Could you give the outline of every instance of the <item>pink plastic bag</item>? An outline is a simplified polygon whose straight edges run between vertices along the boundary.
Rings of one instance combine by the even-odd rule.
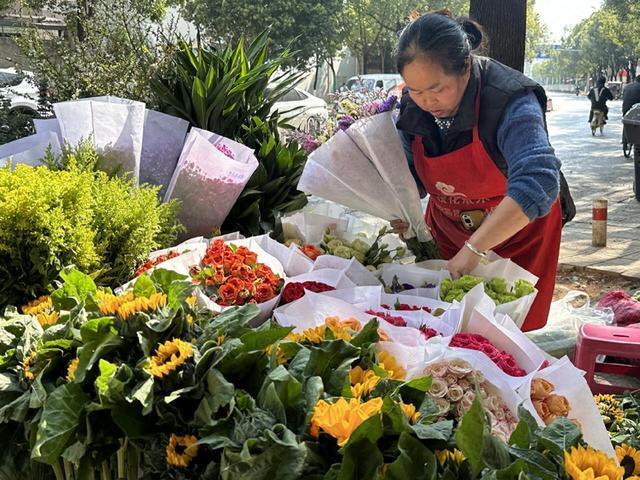
[[[629,326],[640,323],[640,302],[634,299],[624,291],[620,290],[608,292],[598,303],[598,307],[610,307],[614,312],[614,318],[616,326]]]

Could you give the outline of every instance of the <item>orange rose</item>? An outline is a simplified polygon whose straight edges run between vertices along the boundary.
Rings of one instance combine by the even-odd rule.
[[[223,301],[227,302],[231,301],[232,303],[237,297],[238,293],[238,289],[232,285],[226,283],[219,288],[219,293],[220,297]]]
[[[255,298],[258,303],[262,303],[270,300],[276,296],[271,285],[264,283],[262,283],[257,285],[256,289]]]
[[[570,406],[568,400],[564,396],[553,394],[548,396],[544,401],[548,408],[551,413],[558,416],[567,416],[570,410]]]
[[[551,412],[550,412],[548,407],[544,402],[543,400],[533,400],[533,404],[535,409],[539,416],[543,419],[548,416],[549,416]]]
[[[319,249],[313,245],[307,244],[300,248],[300,249],[304,255],[305,255],[309,258],[314,261],[320,256],[324,253]]]
[[[228,278],[227,285],[231,285],[239,291],[245,288],[245,282],[239,278],[236,277]]]
[[[537,399],[542,400],[549,396],[554,390],[554,385],[547,381],[541,378],[533,378],[531,385],[531,399]]]

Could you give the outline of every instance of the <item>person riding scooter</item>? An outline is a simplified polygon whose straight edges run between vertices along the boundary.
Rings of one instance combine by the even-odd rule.
[[[590,90],[587,96],[591,103],[591,108],[588,122],[591,123],[593,118],[593,111],[601,111],[604,115],[605,125],[608,118],[608,109],[606,102],[614,98],[612,93],[605,85],[607,80],[603,77],[600,77],[597,81],[596,86]]]

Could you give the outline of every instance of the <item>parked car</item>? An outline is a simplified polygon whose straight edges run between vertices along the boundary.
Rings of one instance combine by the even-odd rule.
[[[38,102],[39,92],[35,82],[33,73],[25,71],[19,72],[12,68],[0,69],[0,95],[10,101],[11,105],[11,111],[20,112],[35,116],[38,114]]]
[[[295,87],[277,101],[272,107],[272,111],[278,110],[282,118],[287,119],[287,123],[292,126],[301,130],[309,132],[320,127],[328,118],[328,113],[327,104],[324,100],[319,98],[300,88]]]
[[[397,74],[365,74],[363,75],[355,76],[348,79],[344,86],[351,91],[359,92],[374,91],[377,87],[387,92],[403,82],[401,75]]]

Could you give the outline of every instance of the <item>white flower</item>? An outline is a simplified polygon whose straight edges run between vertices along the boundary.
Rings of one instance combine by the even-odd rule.
[[[501,401],[498,396],[491,394],[493,395],[489,395],[486,401],[487,407],[490,410],[494,412],[503,408],[502,402]]]
[[[439,398],[443,398],[447,395],[448,389],[447,382],[440,378],[434,377],[432,381],[430,392],[433,397]]]
[[[473,371],[472,365],[465,360],[461,359],[454,359],[449,361],[448,368],[449,372],[459,377],[463,377],[467,375]]]
[[[475,392],[471,390],[467,390],[464,394],[462,399],[461,402],[465,410],[466,410],[470,409],[475,399]]]
[[[440,362],[427,366],[425,370],[425,374],[430,375],[441,378],[445,376],[447,372],[447,364],[443,362]]]
[[[447,374],[444,378],[444,379],[449,386],[453,385],[458,383],[458,377],[452,374]]]
[[[496,418],[499,422],[502,421],[506,420],[506,414],[504,410],[502,409],[498,409],[493,412]]]
[[[450,403],[447,399],[443,398],[437,398],[436,397],[435,402],[438,408],[438,415],[442,416],[446,416],[446,415],[449,411],[451,407]]]
[[[468,375],[467,374],[467,379],[472,383],[476,383],[480,385],[481,384],[485,382],[485,378],[482,372],[478,370],[475,370]]]
[[[458,384],[463,390],[468,391],[472,390],[472,386],[470,382],[464,378],[462,378],[458,380]]]
[[[463,390],[459,385],[455,384],[449,386],[449,389],[447,394],[447,398],[452,402],[457,402],[459,401],[463,398],[464,392]]]

